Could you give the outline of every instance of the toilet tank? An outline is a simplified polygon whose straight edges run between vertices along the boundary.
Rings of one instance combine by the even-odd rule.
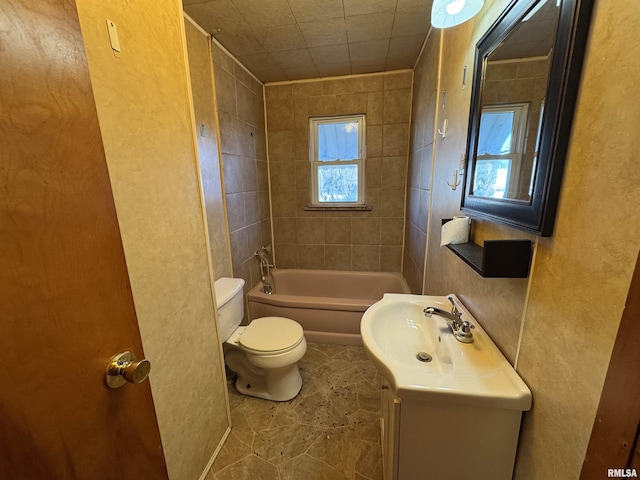
[[[214,282],[214,286],[218,311],[218,324],[220,339],[221,342],[226,341],[233,332],[240,324],[244,316],[243,287],[245,283],[243,279],[222,277]]]

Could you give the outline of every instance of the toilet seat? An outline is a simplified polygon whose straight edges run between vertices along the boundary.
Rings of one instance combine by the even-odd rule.
[[[238,342],[242,348],[250,353],[258,355],[263,355],[280,354],[292,350],[300,344],[304,338],[303,329],[298,323],[290,319],[282,317],[263,317],[254,320],[248,325],[240,336]]]

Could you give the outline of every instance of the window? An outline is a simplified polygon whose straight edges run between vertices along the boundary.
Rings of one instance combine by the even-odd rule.
[[[365,127],[363,114],[350,116],[311,118],[310,123],[311,202],[311,207],[326,206],[336,207],[347,206],[364,206],[364,170],[365,146],[364,135]]]
[[[491,105],[483,107],[481,116],[472,194],[477,196],[506,199],[513,198],[513,192],[519,191],[520,172],[526,139],[526,130],[528,119],[528,103],[523,103],[503,105]]]

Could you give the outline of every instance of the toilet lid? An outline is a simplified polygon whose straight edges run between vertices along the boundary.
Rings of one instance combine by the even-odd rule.
[[[247,327],[239,339],[239,343],[244,347],[251,350],[265,352],[271,352],[288,349],[298,344],[303,337],[303,329],[298,323],[290,319],[282,317],[264,317],[253,320]]]

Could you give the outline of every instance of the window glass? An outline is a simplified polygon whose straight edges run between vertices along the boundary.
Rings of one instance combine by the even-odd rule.
[[[512,142],[512,137],[514,126],[515,113],[512,111],[506,111],[502,112],[482,112],[478,143],[478,154],[503,154],[511,152]]]
[[[311,178],[311,206],[364,206],[364,115],[355,115],[351,116],[310,118],[310,156]]]
[[[318,161],[351,160],[359,158],[358,129],[358,123],[352,122],[341,122],[339,123],[327,123],[318,125]]]
[[[479,129],[477,154],[473,174],[472,195],[491,198],[498,198],[502,199],[513,198],[520,181],[522,158],[526,141],[526,129],[528,118],[528,103],[523,103],[498,105],[485,105],[482,110]]]

